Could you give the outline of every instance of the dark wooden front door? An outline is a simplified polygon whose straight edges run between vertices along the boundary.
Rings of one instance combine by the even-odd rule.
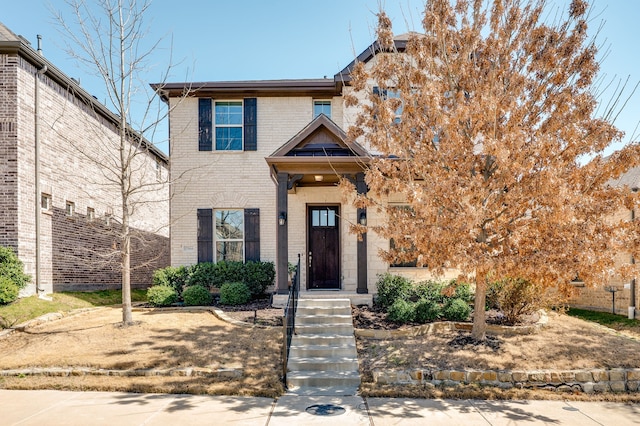
[[[308,289],[339,289],[340,287],[339,214],[339,206],[308,206]]]

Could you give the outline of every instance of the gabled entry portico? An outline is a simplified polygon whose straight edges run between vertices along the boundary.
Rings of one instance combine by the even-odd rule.
[[[340,230],[343,226],[366,219],[366,210],[350,208],[347,216],[346,208],[341,208],[339,199],[327,200],[326,193],[334,190],[340,178],[350,179],[356,186],[358,193],[366,193],[367,189],[364,180],[364,170],[371,156],[358,144],[347,142],[345,133],[329,118],[321,114],[289,141],[266,159],[276,186],[277,247],[276,258],[276,293],[283,294],[288,292],[289,241],[292,234],[298,242],[304,234],[305,246],[297,249],[303,256],[304,279],[301,283],[301,290],[344,290],[342,283],[344,274],[342,270],[346,256],[355,257],[356,269],[357,294],[367,294],[367,256],[366,233],[361,237]],[[289,197],[299,197],[294,199],[298,205],[304,201],[304,207],[295,211],[295,218],[290,210]],[[349,254],[341,250],[345,237],[358,242],[349,246]],[[295,228],[290,227],[295,222]]]

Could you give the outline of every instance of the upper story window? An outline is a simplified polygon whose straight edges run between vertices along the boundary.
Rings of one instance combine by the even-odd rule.
[[[373,93],[380,96],[385,100],[390,99],[401,99],[401,95],[399,90],[391,89],[381,89],[377,86],[373,88]],[[400,104],[396,109],[394,115],[395,115],[394,122],[396,123],[400,123],[403,110],[402,100]]]
[[[43,193],[41,195],[41,209],[45,211],[50,211],[52,208],[52,199],[51,195]]]
[[[331,101],[329,100],[316,100],[314,101],[313,110],[313,118],[315,118],[321,114],[325,115],[329,118],[331,118]]]
[[[215,101],[215,150],[243,150],[243,106],[241,101]]]
[[[66,201],[65,208],[65,213],[67,217],[73,217],[75,212],[75,203],[71,201]]]

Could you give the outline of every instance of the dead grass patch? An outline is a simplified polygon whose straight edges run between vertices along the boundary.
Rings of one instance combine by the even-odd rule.
[[[121,313],[120,308],[108,308],[73,316],[15,333],[0,341],[0,369],[12,369],[32,367],[87,367],[109,369],[165,369],[185,367],[222,368],[236,368],[242,370],[242,377],[237,379],[221,379],[197,377],[124,377],[104,376],[4,378],[0,383],[2,388],[44,388],[86,390],[119,390],[137,392],[201,393],[243,395],[279,395],[283,390],[280,382],[281,328],[255,328],[233,325],[220,320],[208,311],[168,310],[146,310],[134,313],[135,326],[120,327]]]

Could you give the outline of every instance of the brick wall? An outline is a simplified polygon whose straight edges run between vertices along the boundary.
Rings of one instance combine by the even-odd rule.
[[[96,113],[92,106],[83,104],[73,91],[60,85],[48,75],[40,76],[39,94],[40,126],[40,192],[51,195],[52,205],[51,211],[41,211],[41,246],[40,287],[47,292],[75,289],[80,290],[121,287],[121,278],[115,237],[120,221],[121,206],[119,189],[111,183],[117,177],[105,166],[118,157],[118,137],[115,126],[106,118]],[[162,162],[161,179],[156,177],[156,155],[139,149],[133,168],[138,171],[136,184],[145,183],[150,190],[141,192],[134,200],[136,206],[131,223],[135,232],[145,236],[143,243],[133,246],[131,281],[133,287],[150,285],[152,270],[169,264],[168,220],[168,187],[164,181],[168,175],[168,168]],[[18,252],[27,272],[33,276],[35,272],[35,211],[40,198],[35,195],[35,67],[18,57],[15,78],[17,90],[17,162],[18,182],[17,191],[13,191],[18,201],[17,221],[18,233]],[[66,203],[72,203],[75,210],[71,218],[66,216]],[[91,208],[96,219],[90,222],[86,217]],[[24,293],[35,293],[35,282]]]
[[[0,54],[0,192],[0,245],[18,249],[18,228],[17,219],[18,207],[17,188],[18,184],[17,165],[17,77],[17,56],[13,55]]]

